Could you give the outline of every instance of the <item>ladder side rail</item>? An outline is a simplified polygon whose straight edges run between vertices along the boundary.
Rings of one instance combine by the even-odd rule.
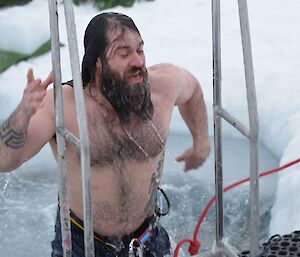
[[[80,70],[77,40],[73,6],[72,0],[64,0],[64,6],[67,30],[72,73],[74,84],[74,88],[76,107],[77,117],[77,121],[79,129],[79,135],[81,144],[80,151],[81,161],[82,183],[83,198],[84,214],[84,227],[85,225],[84,233],[85,255],[87,257],[94,257],[94,245],[92,213],[91,203],[90,180],[90,158],[89,139],[87,126],[87,122],[85,110],[85,105],[84,101],[83,92],[82,80]]]
[[[250,215],[250,247],[251,257],[254,257],[258,255],[259,239],[259,226],[260,228],[259,219],[259,163],[258,159],[259,147],[258,116],[254,77],[251,43],[249,24],[248,13],[247,0],[238,0],[241,33],[242,39],[244,64],[246,84],[248,105],[248,109],[250,132],[250,204],[251,208]]]
[[[256,99],[253,67],[250,36],[249,27],[247,7],[247,1],[242,1],[244,2],[239,1],[239,5],[241,22],[241,28],[244,32],[242,34],[243,46],[245,73],[247,89],[247,93],[249,109],[250,131],[250,168],[251,172],[250,177],[250,192],[251,214],[250,218],[251,234],[251,256],[257,256],[258,247],[259,217],[259,189],[258,158],[258,141],[258,119]]]
[[[215,166],[215,190],[216,200],[215,204],[216,208],[216,242],[217,246],[221,245],[223,238],[223,183],[222,160],[222,125],[221,123],[222,121],[220,116],[216,110],[221,104],[221,44],[220,21],[220,0],[212,0],[212,31],[213,53],[213,89],[214,123],[214,144]]]
[[[62,136],[57,133],[57,128],[63,125],[63,101],[62,96],[61,73],[60,51],[59,38],[58,20],[57,11],[57,1],[49,0],[49,16],[50,22],[51,44],[52,67],[54,75],[54,92],[55,114],[56,131],[57,139],[57,144],[58,166],[59,170],[58,172],[60,212],[61,231],[62,239],[63,257],[72,257],[71,232],[69,209],[68,197],[67,182],[67,172],[65,156],[66,152],[66,147],[65,140]]]
[[[250,137],[250,132],[249,130],[243,123],[233,116],[223,108],[219,106],[217,106],[216,109],[216,111],[220,117],[221,116],[225,120],[231,125],[236,128],[239,132],[249,139]]]

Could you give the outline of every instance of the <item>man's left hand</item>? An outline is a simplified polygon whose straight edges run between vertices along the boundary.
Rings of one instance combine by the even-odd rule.
[[[196,169],[202,165],[208,157],[210,152],[210,146],[209,144],[205,146],[203,146],[201,150],[196,150],[195,148],[191,148],[187,150],[181,155],[176,158],[176,161],[179,162],[185,162],[184,171],[184,172],[188,171],[192,169]]]

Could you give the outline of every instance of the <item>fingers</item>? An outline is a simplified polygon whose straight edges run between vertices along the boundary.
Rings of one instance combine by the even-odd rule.
[[[187,164],[189,163],[185,163],[184,170],[182,171],[187,172],[188,172],[192,170],[196,170],[197,168],[197,167],[189,165]]]
[[[27,85],[24,91],[22,99],[22,105],[26,113],[30,116],[32,116],[38,109],[43,107],[43,100],[46,95],[46,90],[49,85],[53,82],[53,77],[51,71],[47,78],[43,81],[40,80],[42,79],[35,79],[33,74],[33,70],[30,68],[27,73]]]
[[[176,161],[179,162],[184,161],[184,155],[183,155],[176,157]]]
[[[47,89],[48,86],[52,83],[53,83],[53,77],[52,70],[49,74],[47,78],[43,81],[40,80],[42,79],[35,79],[34,77],[32,68],[30,68],[27,73],[27,87],[30,91],[41,90],[43,91]]]
[[[202,165],[203,161],[202,157],[197,154],[196,155],[192,149],[191,149],[189,150],[188,150],[184,153],[176,158],[176,161],[179,162],[184,162],[184,172],[194,169],[196,169],[200,166]]]
[[[53,83],[53,75],[52,71],[51,71],[46,79],[42,82],[41,87],[42,85],[43,90],[46,90],[48,86],[52,83]]]
[[[29,70],[28,68],[27,77],[27,82],[28,84],[33,82],[34,78],[33,74],[33,70],[30,68]]]
[[[196,167],[193,166],[187,161],[186,160],[183,171],[186,172],[196,168]]]
[[[188,161],[185,155],[185,154],[178,156],[176,159],[177,162],[185,162],[183,171],[185,172],[189,170],[190,168],[188,164]]]

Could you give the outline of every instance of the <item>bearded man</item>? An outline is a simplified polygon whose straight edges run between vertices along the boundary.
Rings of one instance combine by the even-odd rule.
[[[173,107],[177,106],[192,135],[193,146],[175,160],[185,162],[185,171],[196,169],[204,163],[210,152],[207,123],[207,115],[202,90],[196,78],[186,70],[170,64],[158,64],[146,68],[145,57],[143,49],[144,43],[138,30],[131,18],[123,14],[110,12],[97,15],[90,21],[85,32],[84,42],[85,52],[82,63],[82,77],[90,145],[91,187],[92,205],[95,245],[95,256],[128,256],[129,247],[133,240],[147,257],[159,257],[170,253],[170,243],[168,235],[157,219],[156,196],[162,173],[164,151],[170,124]],[[0,126],[0,171],[14,170],[37,153],[48,141],[56,159],[55,120],[53,89],[46,89],[52,82],[51,74],[45,81],[34,78],[33,72],[30,68],[27,75],[28,82],[21,102],[7,120]],[[84,238],[83,209],[79,150],[71,144],[67,144],[67,167],[72,239],[72,257],[84,257]],[[76,118],[74,90],[71,86],[63,85],[64,109],[64,126],[77,137],[79,133]],[[58,211],[55,229],[55,237],[52,243],[52,257],[63,256],[61,237],[60,215]],[[148,235],[141,240],[141,235]]]

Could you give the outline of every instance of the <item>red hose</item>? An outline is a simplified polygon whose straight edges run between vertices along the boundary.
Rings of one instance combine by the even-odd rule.
[[[206,205],[204,211],[203,211],[195,228],[193,236],[193,240],[191,239],[184,239],[180,240],[175,249],[174,253],[174,257],[178,257],[179,251],[179,250],[183,244],[187,243],[191,244],[188,250],[191,256],[192,255],[196,255],[198,252],[201,246],[201,244],[197,237],[198,234],[201,226],[211,206],[214,202],[217,196],[213,196]],[[266,176],[277,172],[287,168],[299,162],[300,162],[300,158],[295,160],[277,168],[260,173],[259,176],[260,177]],[[223,193],[237,186],[250,180],[249,176],[248,178],[245,178],[227,186],[223,189]]]

